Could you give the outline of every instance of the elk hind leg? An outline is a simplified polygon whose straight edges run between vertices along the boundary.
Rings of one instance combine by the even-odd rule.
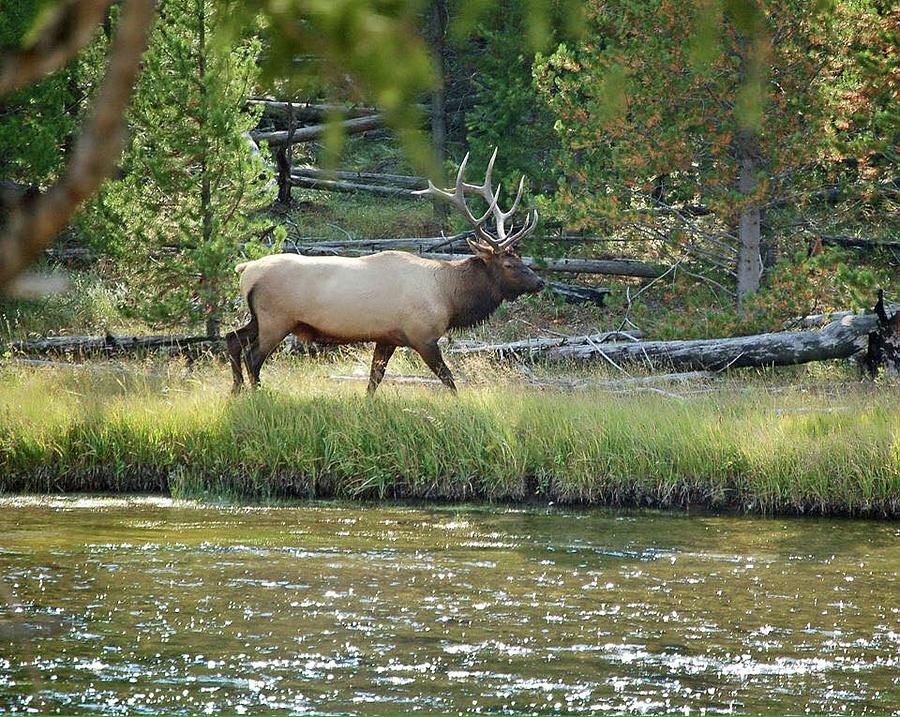
[[[260,382],[260,371],[264,362],[290,332],[291,326],[282,324],[271,320],[261,320],[258,333],[257,340],[250,345],[244,355],[252,387],[258,387]]]
[[[373,395],[381,382],[384,376],[387,365],[396,348],[393,344],[376,343],[370,371],[370,377],[367,390],[368,395]]]
[[[233,383],[232,392],[237,393],[241,390],[244,380],[241,364],[242,352],[258,340],[258,323],[254,315],[246,326],[226,334],[226,343],[233,375]]]

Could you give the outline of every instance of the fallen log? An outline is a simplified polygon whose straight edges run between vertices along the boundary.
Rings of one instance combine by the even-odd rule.
[[[604,343],[614,338],[619,339],[625,338],[632,341],[637,341],[640,336],[640,332],[623,332],[614,330],[595,334],[566,337],[531,338],[510,342],[491,344],[463,341],[453,342],[447,349],[448,353],[465,354],[489,353],[500,358],[531,356],[567,346],[576,347]]]
[[[322,137],[328,129],[329,124],[318,124],[295,129],[292,133],[285,131],[251,131],[250,136],[257,143],[268,142],[270,147],[274,147],[290,143],[299,143],[313,141]],[[343,131],[347,134],[356,134],[375,129],[383,126],[383,115],[378,114],[352,119],[339,123]]]
[[[560,282],[554,282],[552,281],[545,284],[546,289],[552,293],[563,298],[567,303],[578,304],[592,303],[597,306],[603,306],[606,298],[612,291],[608,288],[579,286]]]
[[[28,355],[101,355],[106,356],[163,351],[171,355],[181,355],[196,356],[208,351],[220,351],[224,346],[224,339],[205,336],[115,336],[108,334],[101,336],[60,336],[14,342],[9,347],[12,353]]]
[[[280,118],[287,118],[291,111],[295,119],[310,121],[321,121],[336,115],[352,118],[364,117],[378,114],[378,110],[373,107],[329,103],[291,102],[260,98],[246,101],[251,105],[262,105],[264,109],[264,114]]]
[[[820,235],[812,241],[818,240],[824,245],[840,246],[846,248],[850,248],[859,249],[865,251],[875,251],[879,249],[883,249],[900,250],[900,242],[896,241],[876,240],[853,237],[834,235]]]
[[[291,166],[290,175],[297,177],[303,177],[311,179],[334,180],[369,184],[374,183],[378,185],[388,185],[419,190],[427,187],[427,178],[415,176],[355,171],[330,171],[308,165],[296,166]]]
[[[337,252],[343,249],[360,250],[366,250],[372,253],[389,250],[400,250],[418,252],[418,253],[436,251],[443,248],[453,250],[459,248],[466,254],[470,253],[465,237],[470,236],[472,232],[466,232],[450,236],[396,238],[388,239],[346,239],[334,240],[309,238],[305,237],[303,242],[285,241],[283,247],[292,247],[289,253],[303,253],[296,249],[313,245],[325,249],[331,249]]]
[[[617,366],[624,363],[642,363],[655,370],[661,367],[694,370],[724,370],[728,368],[792,365],[850,357],[864,349],[868,335],[879,328],[879,316],[872,313],[842,317],[817,331],[781,332],[721,339],[669,341],[653,341],[633,343],[593,343],[561,346],[544,351],[540,357],[549,360],[602,360]]]
[[[291,174],[290,179],[290,185],[303,188],[344,193],[367,193],[382,196],[416,200],[421,199],[412,190],[400,187],[371,185],[342,181],[312,178]]]
[[[463,232],[458,234],[449,236],[384,238],[372,239],[363,238],[355,239],[327,239],[313,236],[301,237],[299,242],[291,242],[300,245],[314,244],[335,249],[368,249],[374,251],[394,250],[423,251],[436,251],[443,249],[454,251],[459,248],[465,254],[471,253],[465,240],[467,236],[472,236],[472,232]],[[541,244],[568,243],[592,243],[604,241],[601,237],[580,237],[565,235],[544,235],[531,237],[533,241]]]
[[[523,256],[522,260],[528,266],[539,271],[573,273],[618,275],[645,278],[656,278],[665,273],[666,268],[630,259],[542,258]],[[318,244],[300,244],[294,243],[285,249],[290,253],[297,253],[312,256],[325,256],[330,255],[358,257],[374,253],[370,250],[358,249],[342,246]],[[446,260],[455,260],[461,258],[458,254],[430,252],[421,252],[422,257]]]

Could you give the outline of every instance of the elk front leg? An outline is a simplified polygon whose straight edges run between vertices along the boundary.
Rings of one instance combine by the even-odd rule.
[[[396,348],[394,345],[380,343],[376,343],[370,371],[370,377],[367,390],[368,395],[373,395],[384,377],[387,365]]]
[[[451,371],[444,362],[439,346],[436,341],[422,346],[413,347],[420,355],[428,366],[441,381],[446,386],[447,386],[455,396],[457,392]]]

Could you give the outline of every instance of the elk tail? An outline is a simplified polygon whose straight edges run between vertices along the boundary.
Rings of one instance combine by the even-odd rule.
[[[235,266],[235,271],[237,274],[241,274],[246,268],[248,266],[250,262],[248,261],[249,262],[244,262],[240,263]]]

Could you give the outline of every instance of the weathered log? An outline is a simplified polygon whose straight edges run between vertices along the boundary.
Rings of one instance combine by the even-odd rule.
[[[852,316],[855,312],[849,311],[834,312],[818,314],[796,317],[784,322],[782,328],[786,330],[797,328],[815,328],[823,326],[847,316]]]
[[[62,354],[83,355],[118,355],[134,353],[164,351],[170,354],[198,355],[206,351],[221,350],[224,346],[224,339],[205,336],[115,336],[108,334],[102,336],[69,336],[49,337],[15,342],[10,345],[10,349],[14,354],[37,355],[58,355]]]
[[[612,291],[607,288],[581,286],[557,282],[546,282],[546,289],[563,298],[567,303],[580,304],[591,303],[597,306],[603,306],[605,299]]]
[[[818,331],[780,332],[721,339],[668,341],[574,345],[550,349],[541,355],[548,360],[601,360],[617,365],[623,363],[641,363],[649,365],[651,369],[666,368],[708,370],[723,370],[727,368],[791,365],[850,357],[861,350],[869,333],[877,329],[879,320],[876,314],[844,316]]]
[[[401,250],[417,252],[436,251],[440,249],[461,249],[463,254],[469,254],[470,250],[464,239],[471,234],[467,232],[449,236],[393,238],[389,239],[318,239],[311,237],[306,238],[301,242],[284,242],[285,251],[292,253],[302,253],[297,247],[307,247],[313,245],[320,248],[334,250],[336,254],[345,249],[361,251],[365,250],[371,253],[389,250]]]
[[[295,129],[292,133],[285,131],[254,131],[250,133],[253,140],[258,143],[265,141],[272,147],[288,143],[299,143],[313,141],[322,137],[328,129],[329,124],[318,124]],[[356,134],[381,127],[383,123],[383,115],[377,114],[348,120],[340,123],[342,130],[347,134]]]
[[[341,181],[311,178],[291,174],[290,179],[290,185],[302,188],[345,193],[367,193],[381,196],[401,198],[416,200],[421,199],[413,191],[402,187],[382,186]]]
[[[361,238],[357,239],[328,239],[316,237],[302,237],[299,245],[315,244],[322,247],[358,249],[370,249],[374,251],[395,250],[424,251],[436,251],[440,249],[461,250],[465,253],[470,253],[465,238],[472,235],[472,232],[464,232],[449,236],[384,238],[374,239]],[[546,235],[542,236],[534,236],[532,240],[542,244],[547,243],[591,243],[605,241],[600,237],[582,237],[571,235]]]
[[[247,100],[248,104],[255,105],[264,105],[264,114],[285,119],[289,116],[289,106],[296,119],[307,121],[321,121],[336,115],[352,118],[356,118],[370,116],[378,113],[377,109],[373,107],[358,106],[345,104],[302,102],[290,102],[264,98]]]
[[[521,259],[528,266],[538,271],[552,272],[618,275],[645,278],[656,278],[665,273],[665,268],[647,263],[629,259],[539,258],[525,256]],[[315,256],[332,255],[357,257],[371,254],[372,250],[356,249],[345,246],[337,247],[333,244],[329,246],[318,244],[295,244],[285,247],[287,252]],[[462,257],[457,254],[430,252],[424,252],[420,255],[432,259],[454,260]]]
[[[840,247],[859,249],[865,251],[875,251],[879,249],[885,249],[900,250],[900,242],[865,239],[853,237],[834,235],[820,235],[815,238],[825,245],[842,246]]]
[[[299,166],[295,165],[290,170],[291,175],[297,177],[304,177],[312,179],[353,182],[366,184],[387,185],[419,190],[427,187],[427,179],[423,177],[406,175],[366,172],[344,171],[330,171],[306,165]]]
[[[639,332],[622,332],[613,330],[594,334],[565,337],[531,338],[510,342],[491,344],[476,342],[461,341],[453,342],[447,349],[448,353],[467,354],[487,353],[502,358],[528,356],[532,356],[563,347],[587,346],[604,343],[614,338],[626,338],[636,342],[640,336]]]

